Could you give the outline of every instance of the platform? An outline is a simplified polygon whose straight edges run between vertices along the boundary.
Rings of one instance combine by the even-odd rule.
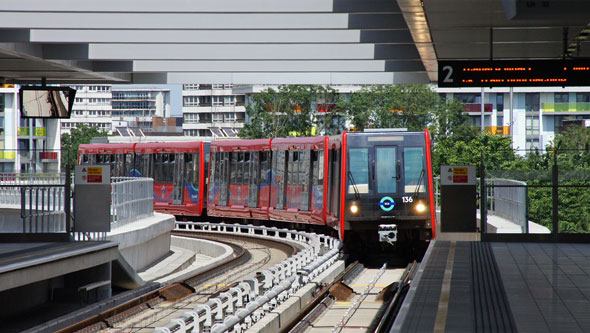
[[[517,331],[530,332],[577,332],[590,331],[590,249],[590,244],[473,242],[467,241],[433,241],[421,265],[392,330],[394,332],[430,332],[435,331],[458,332],[476,332],[480,331],[505,332]]]

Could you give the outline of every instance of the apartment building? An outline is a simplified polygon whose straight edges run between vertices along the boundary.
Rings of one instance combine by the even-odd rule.
[[[233,85],[229,84],[183,84],[182,89],[182,103],[183,123],[182,127],[185,136],[191,136],[221,138],[225,137],[230,138],[236,138],[240,130],[244,124],[246,112],[245,103],[245,94],[236,93],[232,91]]]
[[[454,98],[461,102],[465,105],[465,112],[469,115],[473,125],[482,128],[482,117],[483,119],[483,130],[500,135],[511,135],[514,147],[521,155],[536,148],[540,149],[551,143],[556,134],[560,134],[566,125],[574,123],[590,125],[590,87],[521,87],[517,88],[437,88],[436,90],[445,98]]]
[[[96,127],[109,133],[113,131],[112,120],[112,85],[79,85],[71,87],[76,89],[76,95],[74,105],[73,105],[70,119],[62,119],[61,124],[61,133],[70,133],[72,128],[79,127],[80,124],[85,124],[92,127]]]
[[[60,148],[61,144],[59,128],[59,119],[33,119],[21,118],[18,99],[19,86],[9,85],[2,85],[0,89],[0,173],[52,173],[60,171]]]

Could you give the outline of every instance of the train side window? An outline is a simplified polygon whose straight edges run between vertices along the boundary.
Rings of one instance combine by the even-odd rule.
[[[280,150],[273,154],[273,162],[272,160],[274,176],[277,190],[276,204],[276,209],[284,209],[285,193],[285,176],[286,164],[287,162],[285,156],[287,152]]]
[[[250,174],[249,170],[250,166],[250,157],[251,153],[249,152],[245,152],[244,155],[243,163],[243,167],[242,184],[248,184],[250,179]]]
[[[268,152],[259,152],[260,156],[260,180],[259,184],[262,185],[269,185],[268,178],[269,167],[268,162]]]
[[[301,198],[301,211],[309,211],[310,195],[310,188],[312,169],[310,156],[311,154],[310,150],[307,150],[300,152],[299,161],[300,159],[299,168],[299,183],[302,187]]]
[[[397,192],[397,149],[394,147],[376,147],[376,175],[377,193],[393,193]]]
[[[299,170],[298,166],[299,160],[299,152],[297,151],[289,151],[288,158],[287,180],[287,184],[290,185],[296,185],[300,184],[298,177],[299,175]]]
[[[368,148],[352,148],[348,150],[349,160],[348,169],[349,174],[347,176],[348,187],[347,194],[356,193],[355,191],[361,194],[369,193],[369,152]]]
[[[408,193],[421,192],[425,192],[426,176],[426,171],[424,167],[424,149],[421,147],[405,147],[403,159],[404,163],[404,192]]]
[[[88,155],[84,154],[81,155],[82,164],[87,164],[89,163],[89,159]]]
[[[238,161],[238,157],[236,152],[231,152],[229,153],[230,163],[230,184],[236,184],[237,174]]]

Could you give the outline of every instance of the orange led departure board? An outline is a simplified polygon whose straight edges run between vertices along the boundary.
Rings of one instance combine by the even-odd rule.
[[[515,87],[532,86],[536,87],[543,86],[590,86],[590,61],[572,60],[500,60],[496,61],[438,61],[438,87]]]

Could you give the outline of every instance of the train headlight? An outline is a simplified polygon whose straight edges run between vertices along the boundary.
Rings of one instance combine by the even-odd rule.
[[[417,212],[421,213],[425,211],[426,210],[426,206],[421,202],[420,202],[418,203],[417,203],[415,207]]]
[[[350,211],[352,214],[356,214],[357,213],[359,209],[356,203],[352,203],[352,205],[350,207]]]

